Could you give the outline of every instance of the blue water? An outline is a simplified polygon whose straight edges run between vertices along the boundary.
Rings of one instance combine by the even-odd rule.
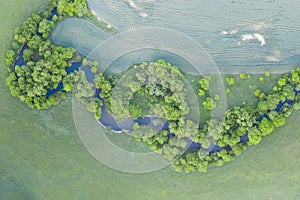
[[[169,139],[176,136],[175,135],[174,133],[170,133],[169,131],[168,135],[168,139]]]
[[[104,103],[102,107],[102,114],[100,119],[100,123],[106,127],[108,127],[113,131],[117,132],[124,131],[133,131],[133,127],[134,123],[138,123],[141,126],[147,126],[152,128],[156,128],[158,131],[163,130],[168,130],[168,124],[167,122],[161,125],[155,125],[154,126],[153,121],[158,118],[153,116],[141,117],[137,118],[139,119],[133,120],[130,118],[126,118],[121,121],[122,122],[117,122],[115,118],[112,116],[105,103]]]
[[[82,64],[82,62],[73,62],[71,66],[67,68],[66,69],[67,74],[69,74],[75,71],[78,71],[79,69]]]
[[[282,101],[278,103],[278,104],[275,109],[275,111],[279,113],[284,106],[286,104],[291,105],[296,101],[294,100],[287,100],[283,102]],[[248,139],[248,132],[247,132],[240,138],[240,142],[243,143],[247,141]],[[268,114],[266,112],[265,114],[260,116],[257,118],[256,119],[257,122],[259,122],[264,118],[268,118]],[[296,96],[300,91],[300,90],[293,89],[295,90],[293,90],[295,94]],[[254,124],[254,126],[257,126],[257,124]],[[270,112],[269,110],[268,112]]]
[[[122,131],[122,130],[118,125],[115,120],[109,112],[107,107],[104,102],[102,108],[102,112],[100,120],[99,120],[100,122],[103,126],[111,128],[112,130],[118,132]],[[133,124],[129,125],[131,129],[132,125]],[[123,128],[125,128],[124,126]]]
[[[295,88],[293,89],[295,90],[293,90],[296,95],[299,93],[300,93],[300,90]]]
[[[53,21],[53,17],[54,15],[58,16],[58,11],[56,7],[52,12],[51,15],[47,20],[49,21]]]
[[[256,121],[260,122],[260,120],[261,122],[263,118],[268,118],[268,115],[266,114],[264,114],[256,118]]]
[[[207,150],[207,151],[211,153],[214,152],[218,152],[224,149],[225,148],[227,147],[221,147],[217,145],[212,144]]]
[[[52,95],[62,90],[63,88],[63,84],[64,83],[60,82],[57,87],[56,89],[51,90],[47,90],[47,98]]]
[[[295,101],[296,100],[286,100],[286,103],[289,105],[293,104]]]
[[[248,137],[248,132],[247,132],[242,136],[240,138],[240,143],[243,143],[247,141]]]
[[[83,64],[80,62],[73,62],[71,66],[71,67],[66,68],[67,75],[68,74],[69,74],[75,71],[78,71],[80,67]],[[64,83],[60,82],[57,88],[50,90],[47,91],[47,98],[52,95],[62,90],[63,88],[63,84]]]
[[[20,51],[19,56],[18,54],[18,58],[15,62],[14,65],[15,68],[16,65],[21,66],[26,65],[26,63],[24,59],[24,51],[28,48],[27,44],[25,44]]]
[[[189,139],[186,139],[187,146],[189,149],[193,149],[198,150],[201,148],[201,144],[200,143],[196,143]]]
[[[280,102],[277,106],[275,110],[276,112],[280,112],[280,111],[284,105],[284,102]]]

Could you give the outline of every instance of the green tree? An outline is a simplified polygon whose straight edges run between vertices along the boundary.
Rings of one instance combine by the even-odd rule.
[[[229,86],[234,84],[235,82],[233,77],[228,77],[227,76],[226,81]]]
[[[243,80],[247,78],[246,74],[242,73],[239,75],[241,80]]]
[[[287,82],[286,78],[284,77],[280,78],[278,81],[278,85],[281,86],[285,86]]]
[[[201,97],[205,96],[206,92],[204,91],[206,90],[200,89],[199,88],[198,95]]]
[[[212,110],[216,108],[216,103],[213,98],[209,97],[207,97],[203,103],[203,105],[204,109],[208,110]]]
[[[262,92],[258,89],[254,91],[254,96],[259,97],[259,96],[261,93]]]
[[[248,136],[249,144],[253,144],[255,145],[259,144],[262,138],[262,135],[260,130],[255,127],[253,127],[249,129],[248,132]]]
[[[267,118],[263,118],[261,122],[258,125],[258,127],[261,132],[262,136],[264,136],[268,135],[272,133],[274,129],[274,125],[272,121]]]
[[[209,82],[211,79],[212,78],[208,76],[204,78],[202,78],[199,80],[200,88],[205,91],[207,91],[209,88]]]

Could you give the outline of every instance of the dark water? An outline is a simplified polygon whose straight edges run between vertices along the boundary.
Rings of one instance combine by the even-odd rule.
[[[73,62],[71,66],[72,67],[66,68],[67,75],[68,74],[69,74],[75,71],[78,71],[80,67],[83,64],[80,62]],[[57,87],[58,88],[56,88],[52,90],[48,90],[47,93],[47,97],[48,97],[62,90],[63,88],[63,84],[64,83],[60,82]]]
[[[53,21],[53,17],[54,15],[58,16],[58,11],[56,7],[52,12],[51,15],[47,20],[49,21]]]
[[[18,59],[15,61],[14,66],[15,67],[16,65],[21,66],[26,65],[26,63],[24,59],[24,51],[28,48],[27,44],[25,44],[20,51],[18,57],[17,55]]]

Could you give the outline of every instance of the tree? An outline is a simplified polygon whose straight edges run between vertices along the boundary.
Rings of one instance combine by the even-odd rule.
[[[285,101],[286,98],[282,95],[279,93],[271,93],[273,94],[269,94],[266,99],[267,101],[268,107],[271,111],[272,110],[276,109],[277,105],[282,101]]]
[[[297,111],[298,110],[300,110],[300,102],[297,102],[293,104],[293,109]]]
[[[269,108],[268,102],[265,100],[260,100],[258,103],[257,107],[257,111],[261,114],[263,114],[267,112]]]
[[[244,150],[245,149],[243,145],[241,144],[237,144],[231,147],[232,149],[233,154],[237,156],[240,156]]]
[[[221,151],[216,154],[220,157],[220,158],[226,162],[228,162],[234,159],[233,158],[229,153],[228,155],[228,152],[224,149],[221,150]]]
[[[205,96],[206,93],[205,90],[201,89],[198,90],[198,95],[201,97]]]
[[[204,78],[202,78],[199,80],[200,88],[205,91],[207,91],[209,88],[209,82],[211,79],[212,78],[208,76]]]
[[[130,104],[129,107],[129,112],[132,119],[139,119],[137,118],[142,117],[143,113],[142,108],[135,104]]]
[[[226,88],[226,94],[229,94],[231,91],[229,88]]]
[[[207,97],[203,103],[203,105],[204,109],[208,110],[212,110],[216,108],[216,104],[213,98],[209,97]]]
[[[299,68],[292,70],[291,75],[291,80],[294,85],[298,85],[300,83]]]
[[[280,78],[278,81],[278,85],[281,86],[285,86],[287,82],[286,78],[284,77]]]
[[[69,74],[65,77],[63,79],[63,87],[64,85],[63,89],[64,91],[69,92],[73,90],[75,81],[77,81],[78,80],[77,73],[73,73]]]
[[[261,131],[255,127],[253,127],[249,129],[248,132],[248,138],[250,146],[252,144],[256,145],[261,142],[262,136]]]
[[[81,70],[78,74],[78,82],[76,84],[76,88],[75,97],[81,101],[81,102],[85,103],[86,99],[87,99],[93,96],[94,95],[94,91],[93,86],[90,82],[89,83],[86,79],[85,73],[82,71]]]
[[[268,135],[272,133],[274,129],[274,125],[272,121],[267,118],[263,118],[261,122],[258,124],[258,128],[261,132],[261,135],[264,136]]]
[[[282,92],[281,92],[284,97],[289,100],[293,100],[295,98],[295,94],[293,90],[294,89],[292,85],[290,84],[286,84],[286,85],[282,87]]]
[[[259,96],[261,93],[262,92],[258,89],[254,91],[254,96],[259,97]]]
[[[239,75],[241,80],[243,80],[247,78],[246,74],[242,73]]]
[[[51,24],[47,19],[43,19],[39,24],[38,32],[42,34],[47,33],[45,34],[49,34],[50,31],[52,27],[51,28]],[[45,36],[44,38],[46,38]]]
[[[279,127],[284,125],[286,121],[286,118],[282,115],[284,114],[279,114],[275,116],[272,120],[275,127]]]
[[[229,86],[234,84],[234,82],[235,82],[233,77],[228,77],[227,76],[226,81]]]
[[[14,62],[15,52],[11,50],[10,49],[7,53],[7,55],[6,60],[5,60],[7,65],[12,65]]]

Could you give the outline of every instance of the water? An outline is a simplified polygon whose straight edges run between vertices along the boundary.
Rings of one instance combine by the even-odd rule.
[[[16,65],[21,66],[26,65],[26,63],[24,59],[24,51],[29,47],[25,44],[20,51],[19,56],[18,54],[18,59],[15,61],[14,66],[15,67]]]
[[[75,71],[78,71],[80,67],[83,64],[80,62],[73,62],[71,66],[72,67],[66,68],[67,75],[68,74],[69,74]],[[47,97],[48,97],[62,90],[63,88],[63,84],[64,83],[60,82],[57,87],[58,88],[56,88],[52,90],[48,90],[47,93]]]
[[[52,12],[51,15],[47,20],[49,21],[53,21],[53,17],[54,15],[58,16],[58,11],[56,7]]]

